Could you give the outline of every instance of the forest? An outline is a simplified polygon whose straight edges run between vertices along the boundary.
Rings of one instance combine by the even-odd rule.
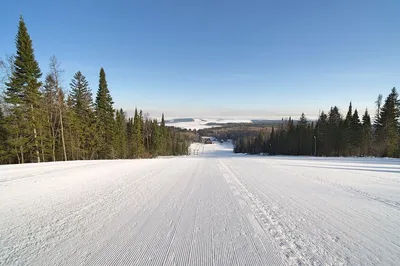
[[[83,73],[78,70],[72,78],[67,91],[61,83],[62,66],[55,56],[50,58],[49,67],[49,73],[43,75],[34,54],[33,44],[22,15],[18,25],[18,32],[15,40],[16,48],[15,55],[8,56],[0,62],[2,73],[1,83],[3,92],[0,96],[0,164],[77,160],[116,159],[145,158],[167,155],[187,155],[190,142],[188,135],[178,129],[166,127],[163,114],[160,122],[139,110],[135,109],[134,117],[128,117],[126,112],[121,109],[114,109],[112,97],[107,83],[105,69],[99,68],[99,81],[97,93],[93,96],[87,80]]]
[[[93,95],[88,82],[83,73],[77,69],[67,88],[61,83],[63,72],[60,63],[54,55],[49,59],[49,71],[44,76],[35,57],[32,41],[23,18],[21,15],[15,40],[16,50],[15,54],[0,60],[1,75],[0,116],[0,164],[77,160],[150,158],[158,156],[187,155],[190,142],[197,138],[196,133],[165,125],[164,114],[159,122],[136,108],[133,117],[128,117],[127,112],[121,109],[116,109],[108,86],[105,70],[99,67],[99,79],[97,93]],[[221,138],[235,138],[235,153],[282,155],[349,156],[400,157],[400,102],[397,90],[393,88],[385,99],[380,94],[376,101],[376,110],[372,119],[367,109],[361,116],[350,102],[346,117],[341,114],[338,107],[334,106],[326,114],[323,110],[316,121],[309,121],[303,113],[297,122],[290,118],[264,128],[253,124],[251,128],[234,125],[230,128],[218,128],[199,131],[200,136],[213,134]]]
[[[322,111],[319,116],[317,121],[309,121],[303,113],[298,121],[295,122],[292,118],[285,120],[278,126],[272,127],[270,134],[260,131],[257,137],[247,136],[241,136],[236,141],[234,152],[238,153],[280,155],[304,155],[327,156],[365,156],[388,157],[400,157],[400,105],[399,96],[396,88],[393,88],[383,103],[383,96],[379,95],[376,101],[376,112],[372,120],[367,109],[360,118],[357,108],[353,111],[351,101],[345,118],[336,106],[330,108],[328,113]]]

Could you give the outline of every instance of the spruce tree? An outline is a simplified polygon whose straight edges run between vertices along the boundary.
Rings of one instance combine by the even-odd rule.
[[[164,113],[162,113],[161,121],[160,126],[160,151],[161,155],[166,155],[167,153],[167,145],[168,147],[167,141],[168,143],[167,138],[168,138],[167,133],[164,116]]]
[[[113,101],[107,84],[105,70],[101,68],[99,76],[99,87],[97,92],[95,106],[95,110],[97,122],[97,128],[99,137],[97,145],[98,149],[98,155],[100,159],[107,159],[112,157],[113,130],[114,128],[114,116]]]
[[[127,157],[127,144],[126,123],[126,117],[125,112],[121,109],[116,111],[116,118],[114,134],[115,134],[114,139],[114,147],[116,158],[123,159]]]
[[[341,114],[340,113],[338,107],[334,106],[336,107],[332,107],[328,115],[328,132],[327,143],[329,146],[328,151],[329,149],[329,155],[327,156],[337,156],[342,155],[341,153],[341,149],[343,144],[340,142],[343,142],[343,131],[341,130],[342,122]]]
[[[71,81],[70,86],[70,94],[74,111],[78,116],[80,118],[83,120],[88,117],[92,110],[93,103],[92,94],[88,82],[83,74],[79,71],[75,73],[75,74]]]
[[[273,150],[275,147],[275,143],[276,137],[275,132],[275,128],[276,127],[272,126],[271,133],[270,132],[270,137],[267,143],[267,153],[270,155],[275,155],[275,151],[274,153]]]
[[[329,135],[328,118],[327,114],[323,111],[322,110],[318,119],[315,132],[316,132],[316,145],[317,155],[322,156],[329,156],[331,146],[329,142]]]
[[[152,131],[151,140],[151,149],[153,157],[155,157],[159,155],[160,151],[160,128],[156,119],[152,121],[152,128],[151,133]]]
[[[133,157],[134,159],[136,147],[135,149],[134,129],[133,118],[129,118],[127,124],[126,128],[127,144],[127,158],[132,159]]]
[[[351,135],[350,137],[352,150],[350,154],[359,156],[360,154],[360,148],[362,140],[362,126],[359,117],[357,109],[355,109],[355,110],[352,117],[351,124]]]
[[[351,154],[354,149],[352,141],[352,127],[353,121],[352,123],[353,116],[352,107],[352,103],[350,102],[347,114],[346,115],[343,126],[344,127],[343,129],[344,131],[342,132],[344,144],[345,154],[347,155],[351,155]]]
[[[31,161],[40,162],[39,146],[38,139],[38,128],[40,125],[38,117],[40,113],[40,94],[39,89],[41,85],[40,79],[42,74],[34,55],[33,45],[25,23],[23,17],[20,16],[18,31],[16,39],[16,52],[13,69],[10,79],[6,84],[6,93],[5,102],[10,105],[10,126],[9,131],[12,135],[11,140],[12,145],[19,150],[19,161],[25,163],[25,153],[34,155]]]
[[[287,123],[287,135],[286,137],[287,139],[288,140],[283,143],[282,142],[282,147],[284,150],[284,154],[289,155],[297,155],[298,147],[298,141],[296,133],[296,128],[294,124],[294,122],[290,116],[289,119]]]
[[[297,139],[298,141],[297,150],[296,154],[301,155],[305,155],[305,154],[309,155],[309,146],[311,142],[310,142],[309,138],[310,138],[309,134],[308,125],[308,121],[304,113],[302,113],[298,123],[297,126]]]
[[[133,135],[135,148],[134,152],[135,158],[140,158],[143,156],[144,152],[144,147],[143,140],[142,129],[141,127],[143,122],[141,121],[141,117],[138,112],[136,108],[135,111],[135,112],[133,124]]]
[[[161,127],[165,127],[165,124],[164,113],[162,113],[161,123]]]
[[[371,153],[372,131],[371,118],[369,114],[367,108],[362,118],[362,129],[361,148],[361,155],[365,155],[364,156],[372,154]]]
[[[73,112],[72,117],[73,121],[69,121],[73,124],[72,125],[78,132],[77,138],[78,150],[78,157],[81,157],[85,159],[89,159],[93,153],[95,148],[96,142],[96,136],[95,119],[93,109],[93,104],[92,93],[88,82],[83,74],[79,71],[75,73],[75,74],[71,81],[70,86],[70,93],[69,97],[71,101],[71,111]]]
[[[379,123],[380,117],[380,111],[381,111],[383,95],[381,94],[379,94],[376,101],[375,100],[376,108],[376,114],[374,123],[376,124]]]
[[[376,124],[376,135],[377,139],[382,145],[380,152],[382,156],[387,156],[392,157],[399,156],[399,142],[400,138],[399,133],[400,104],[399,97],[396,88],[393,88],[391,92],[387,97],[383,106],[380,111],[380,116]]]
[[[88,151],[85,155],[85,151],[81,148],[84,144],[80,142],[83,138],[79,119],[78,118],[73,109],[73,107],[71,95],[68,95],[66,103],[65,114],[65,121],[67,150],[68,158],[71,158],[73,160],[80,160],[95,159],[95,151],[94,149],[90,155]],[[91,131],[91,128],[87,128],[85,133]],[[95,138],[93,138],[88,143],[95,142]]]

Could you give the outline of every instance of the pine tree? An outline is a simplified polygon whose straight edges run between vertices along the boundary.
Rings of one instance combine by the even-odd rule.
[[[151,151],[154,157],[158,156],[160,152],[160,128],[156,119],[152,121],[152,128],[151,133],[152,131],[151,144]]]
[[[316,155],[321,156],[329,156],[330,152],[329,135],[328,122],[328,118],[324,111],[322,111],[319,116],[316,126],[315,130],[315,134],[316,140],[314,141],[316,148],[314,146],[314,149],[316,149]]]
[[[347,114],[346,115],[343,126],[344,126],[343,139],[344,143],[345,154],[347,155],[351,155],[353,150],[354,150],[354,146],[352,142],[352,128],[353,120],[352,122],[353,116],[352,107],[352,103],[350,102]]]
[[[115,136],[114,137],[114,149],[116,153],[116,158],[123,159],[127,157],[127,144],[126,123],[126,116],[123,110],[121,109],[116,111],[116,120],[115,125],[116,127],[114,131]]]
[[[133,135],[135,147],[134,154],[135,158],[140,158],[143,156],[144,152],[144,146],[143,141],[142,128],[141,128],[143,121],[142,123],[141,117],[138,112],[136,108],[135,111],[135,112],[133,124]]]
[[[400,141],[399,131],[400,105],[399,96],[395,88],[393,88],[391,92],[386,99],[384,104],[381,109],[379,118],[376,124],[376,137],[378,142],[382,143],[382,146],[380,152],[382,156],[387,156],[392,157],[399,156],[398,152],[399,146],[399,139]]]
[[[11,135],[10,141],[12,146],[19,150],[18,158],[21,163],[25,163],[25,152],[32,156],[31,161],[40,162],[39,146],[38,139],[38,128],[40,125],[38,120],[40,103],[40,94],[39,89],[41,85],[39,80],[42,74],[35,58],[32,42],[23,18],[20,16],[19,25],[16,40],[16,47],[17,49],[12,73],[9,82],[6,82],[6,93],[5,102],[10,105],[10,116],[9,131]]]
[[[142,139],[142,141],[141,146],[143,143],[143,147],[141,147],[142,151],[142,155],[144,154],[145,148],[145,144],[144,146],[145,140],[144,132],[145,128],[144,130],[145,124],[144,119],[143,112],[141,109],[139,112],[139,120],[138,120],[140,124],[140,139]]]
[[[285,150],[284,154],[289,155],[297,155],[298,151],[298,141],[296,133],[296,129],[294,123],[294,122],[290,116],[289,119],[287,123],[287,135],[281,137],[286,137],[287,139],[287,141],[283,142],[280,146]]]
[[[351,124],[351,147],[353,148],[351,152],[352,155],[356,155],[359,156],[360,154],[360,148],[362,141],[362,125],[360,121],[357,109],[356,108],[352,117]]]
[[[135,146],[134,129],[133,118],[129,118],[127,124],[126,128],[127,142],[127,158],[131,159],[134,158],[135,154],[135,150],[136,150]]]
[[[338,107],[334,106],[336,107],[332,107],[328,115],[328,140],[327,140],[330,146],[330,152],[329,156],[339,156],[343,154],[343,150],[344,144],[343,146],[344,138],[344,124],[340,113]]]
[[[161,127],[165,127],[165,124],[164,113],[162,113],[161,123]]]
[[[367,108],[362,118],[362,129],[361,148],[361,154],[365,156],[371,154],[372,131],[371,118],[369,114]]]
[[[144,147],[147,155],[148,157],[151,153],[151,142],[152,120],[149,119],[149,115],[150,114],[146,113],[143,118],[144,120],[143,125],[143,129]]]
[[[105,159],[112,158],[113,128],[114,130],[114,116],[113,101],[107,84],[105,70],[101,68],[99,76],[99,88],[97,92],[95,105],[95,109],[97,122],[97,128],[99,137],[97,145],[98,149],[98,155],[100,159]]]
[[[380,111],[381,111],[383,95],[381,94],[379,94],[376,101],[375,102],[377,110],[376,108],[376,114],[374,123],[376,124],[379,123],[380,117]]]
[[[164,116],[164,113],[162,113],[162,116],[160,126],[160,144],[159,142],[160,148],[160,154],[162,155],[166,155],[167,153],[167,148],[168,144],[167,137],[168,139],[167,133]]]
[[[275,127],[273,126],[271,130],[270,137],[270,138],[267,144],[267,152],[271,155],[275,155],[276,153],[275,151],[274,153],[276,138],[275,131]]]
[[[94,117],[92,93],[85,76],[79,71],[75,73],[75,74],[70,83],[70,90],[71,110],[73,113],[71,117],[72,121],[71,120],[72,125],[78,132],[76,137],[77,147],[77,158],[89,159],[92,157],[95,150],[96,140],[95,117]]]
[[[79,124],[79,120],[77,116],[73,110],[73,107],[71,95],[68,95],[66,102],[65,111],[65,139],[67,146],[67,151],[68,157],[72,160],[76,160],[95,159],[94,154],[86,157],[82,149],[81,150],[82,143],[80,143],[82,136]],[[86,131],[90,131],[89,127]],[[95,141],[93,138],[91,141]]]
[[[300,155],[306,155],[304,154],[310,155],[310,143],[312,144],[309,139],[310,139],[310,134],[308,126],[308,121],[304,113],[302,113],[297,126],[298,143],[297,154]]]
[[[85,76],[79,71],[75,73],[75,74],[70,84],[70,93],[72,102],[72,106],[74,110],[78,117],[84,120],[84,118],[88,117],[92,110],[93,103],[91,90]]]

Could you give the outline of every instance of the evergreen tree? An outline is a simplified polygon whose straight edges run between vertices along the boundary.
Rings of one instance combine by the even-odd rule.
[[[160,152],[160,128],[156,119],[152,121],[152,132],[151,145],[151,149],[153,156],[158,156]]]
[[[298,151],[298,140],[296,132],[296,128],[294,124],[294,122],[290,116],[289,119],[287,123],[287,135],[281,137],[286,138],[286,141],[283,141],[281,146],[284,150],[284,154],[287,155],[297,155]]]
[[[10,107],[10,113],[9,117],[10,121],[7,126],[11,135],[10,140],[11,145],[19,150],[18,158],[21,163],[25,163],[25,153],[31,156],[30,161],[40,162],[39,146],[38,139],[38,127],[41,126],[38,121],[40,102],[40,94],[39,89],[41,85],[39,80],[42,74],[35,58],[32,42],[23,18],[21,15],[16,40],[16,46],[17,50],[14,60],[14,64],[10,79],[6,84],[6,93],[5,101]]]
[[[139,120],[138,120],[140,124],[140,138],[142,139],[143,147],[142,149],[144,152],[145,148],[144,142],[145,138],[144,133],[145,127],[145,123],[144,119],[143,112],[141,109],[139,112]]]
[[[359,156],[360,154],[360,148],[362,141],[362,125],[360,121],[357,109],[356,108],[352,117],[351,124],[351,144],[350,148],[352,148],[351,153],[351,155],[355,155]]]
[[[91,90],[90,89],[89,84],[84,75],[79,71],[75,73],[75,74],[71,81],[70,86],[70,94],[74,111],[78,116],[80,118],[83,120],[89,116],[92,110],[93,103]]]
[[[95,150],[96,140],[95,116],[94,115],[92,94],[86,77],[79,71],[75,73],[75,74],[70,83],[70,90],[71,110],[73,113],[71,119],[72,126],[78,131],[78,135],[76,137],[77,147],[77,158],[90,159]]]
[[[160,126],[160,141],[159,146],[160,144],[160,151],[161,155],[166,155],[167,153],[167,145],[168,147],[167,138],[167,133],[165,124],[164,113],[162,113],[162,116]]]
[[[396,88],[393,88],[391,92],[386,99],[384,104],[381,109],[379,118],[376,124],[376,140],[382,144],[380,151],[380,156],[388,156],[390,157],[399,156],[399,142],[400,138],[399,133],[400,104],[399,97]]]
[[[97,122],[97,128],[99,136],[97,145],[98,151],[98,155],[100,159],[105,159],[112,158],[113,128],[114,130],[114,116],[113,101],[107,84],[105,70],[101,68],[99,76],[99,88],[97,92],[95,106],[95,110]]]
[[[371,118],[369,114],[367,108],[362,118],[362,127],[361,150],[361,154],[365,156],[371,154],[372,131]]]
[[[352,141],[352,134],[353,134],[352,130],[353,120],[352,122],[353,116],[352,107],[352,103],[350,102],[347,114],[346,115],[343,126],[344,126],[343,139],[344,143],[345,151],[344,151],[346,155],[351,155],[351,154],[354,149]]]
[[[162,113],[161,123],[161,127],[165,127],[165,124],[164,113]]]
[[[376,108],[376,114],[374,123],[376,124],[379,123],[380,119],[380,111],[381,111],[383,95],[381,94],[379,94],[376,101],[375,102],[377,110]]]
[[[311,146],[312,142],[310,139],[310,134],[311,134],[307,119],[304,113],[302,113],[296,129],[297,133],[298,144],[297,153],[299,155],[306,155],[304,154],[310,155],[311,153],[311,149],[310,144]]]
[[[116,111],[116,120],[115,125],[116,127],[114,131],[115,136],[114,137],[114,149],[116,154],[115,158],[123,159],[127,157],[127,144],[126,123],[126,116],[123,110],[121,109]]]
[[[315,130],[315,134],[316,140],[314,140],[315,145],[314,149],[316,149],[316,155],[325,156],[329,156],[330,152],[329,135],[328,122],[328,118],[324,111],[322,111],[319,116],[316,126]]]
[[[344,136],[344,131],[345,127],[342,125],[344,124],[340,113],[338,107],[334,106],[336,107],[332,107],[328,115],[328,141],[330,144],[330,152],[329,156],[339,156],[343,155],[343,146],[346,144],[343,144]]]
[[[93,150],[89,156],[89,152],[85,153],[83,149],[84,143],[81,142],[82,139],[84,139],[84,134],[91,131],[91,127],[86,129],[85,133],[82,132],[81,129],[82,126],[80,121],[73,108],[73,101],[70,93],[67,98],[65,112],[65,120],[67,151],[68,157],[72,160],[90,159],[94,159],[95,157],[96,150]],[[86,144],[93,143],[97,139],[93,138]]]
[[[259,154],[263,152],[264,143],[265,139],[264,140],[264,135],[263,131],[260,131],[254,142],[255,142],[254,149],[254,154]]]
[[[130,159],[134,158],[135,154],[136,146],[135,142],[134,129],[133,118],[129,118],[127,124],[126,128],[127,144],[127,158],[131,158]]]
[[[348,127],[350,127],[352,120],[353,115],[352,108],[352,103],[350,102],[347,114],[346,113],[345,122],[347,126],[348,124]]]
[[[266,153],[268,153],[270,155],[274,155],[275,153],[273,152],[273,148],[275,148],[275,146],[273,147],[272,145],[274,144],[276,136],[275,138],[275,128],[273,125],[271,131],[268,141],[266,143]]]
[[[135,158],[140,158],[143,156],[144,152],[144,145],[143,140],[142,129],[141,127],[143,123],[142,119],[137,110],[136,108],[135,111],[135,112],[133,124],[133,137],[135,145],[135,149],[134,152]]]

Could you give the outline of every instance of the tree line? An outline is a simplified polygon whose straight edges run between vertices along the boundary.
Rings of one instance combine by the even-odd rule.
[[[268,136],[261,131],[256,137],[244,136],[237,139],[234,150],[235,153],[239,153],[258,154],[263,153],[273,155],[305,155],[328,156],[366,156],[389,157],[400,157],[400,102],[397,90],[393,88],[387,98],[383,102],[383,96],[379,95],[376,101],[376,113],[373,120],[366,109],[361,118],[356,108],[353,112],[353,109],[351,102],[345,117],[340,113],[338,107],[331,107],[328,113],[322,111],[319,116],[317,121],[308,121],[303,112],[297,123],[290,118],[277,127],[273,127],[271,132]]]
[[[79,71],[74,75],[69,85],[69,94],[64,91],[61,82],[62,71],[59,62],[54,56],[50,59],[49,72],[42,81],[42,73],[35,58],[32,42],[25,23],[21,15],[19,22],[18,31],[16,38],[16,54],[2,61],[4,93],[0,96],[0,164],[76,160],[146,158],[164,155],[180,155],[187,154],[189,142],[188,137],[177,129],[166,127],[163,114],[160,124],[156,119],[151,119],[140,110],[135,109],[134,117],[128,117],[126,112],[122,109],[114,110],[113,100],[109,90],[104,69],[100,68],[98,89],[94,100],[88,81],[83,74]]]

